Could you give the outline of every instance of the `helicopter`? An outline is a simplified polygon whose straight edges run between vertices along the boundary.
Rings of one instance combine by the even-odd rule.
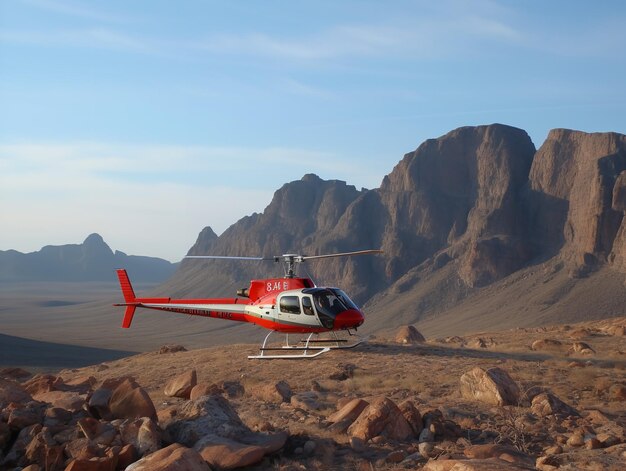
[[[137,298],[126,270],[118,268],[117,273],[124,301],[113,305],[126,308],[121,328],[130,328],[136,308],[143,308],[233,321],[253,323],[270,330],[262,343],[259,355],[249,355],[248,359],[304,359],[317,357],[332,350],[353,348],[367,340],[355,334],[364,321],[363,313],[344,291],[335,287],[317,287],[311,278],[296,277],[296,266],[308,260],[384,253],[382,250],[363,250],[350,252],[306,256],[295,254],[286,254],[270,257],[252,257],[197,255],[187,255],[186,259],[208,259],[282,262],[284,266],[284,277],[255,280],[251,281],[249,287],[237,290],[237,297],[231,298],[185,299],[159,298]],[[279,347],[268,346],[268,340],[273,332],[285,333],[286,339],[285,344]],[[306,338],[294,344],[289,344],[289,334],[308,334]],[[345,332],[357,339],[351,342],[336,335]],[[320,338],[320,334],[325,334],[326,338]]]

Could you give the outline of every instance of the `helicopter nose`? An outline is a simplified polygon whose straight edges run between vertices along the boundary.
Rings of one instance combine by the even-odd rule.
[[[351,309],[352,310],[347,310],[337,315],[334,323],[335,329],[346,329],[355,328],[361,325],[364,321],[364,316],[359,310]]]

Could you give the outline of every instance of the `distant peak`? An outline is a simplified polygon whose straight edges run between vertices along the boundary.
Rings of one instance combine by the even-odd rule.
[[[100,245],[105,244],[103,237],[96,233],[92,233],[84,240],[83,244],[86,245]]]
[[[199,235],[199,238],[204,238],[209,240],[213,239],[217,239],[218,237],[217,235],[210,226],[205,226],[202,230]]]
[[[309,174],[305,174],[302,178],[301,180],[305,182],[316,182],[321,181],[321,178],[315,174],[311,173]]]

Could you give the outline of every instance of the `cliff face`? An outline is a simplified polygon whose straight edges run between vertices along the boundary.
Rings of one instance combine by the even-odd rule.
[[[382,247],[384,255],[307,262],[306,271],[319,285],[339,285],[358,301],[377,311],[387,309],[391,298],[395,304],[393,322],[412,322],[447,309],[520,271],[551,260],[543,276],[550,277],[564,269],[568,276],[558,277],[562,286],[545,295],[550,306],[573,289],[567,281],[587,276],[604,267],[626,271],[626,136],[614,133],[588,133],[554,129],[537,152],[526,131],[501,124],[459,128],[439,138],[428,140],[400,161],[377,189],[359,191],[341,181],[324,181],[313,175],[282,186],[264,212],[243,218],[218,237],[206,228],[189,254],[269,256],[292,252],[308,255]],[[186,261],[162,292],[181,294],[231,294],[236,286],[246,286],[250,279],[282,275],[281,271],[265,263],[209,262]]]
[[[535,242],[545,241],[544,245],[560,248],[560,255],[567,264],[573,277],[584,276],[601,264],[613,259],[612,255],[615,240],[622,223],[623,215],[619,200],[613,208],[614,192],[620,201],[618,177],[626,168],[626,136],[614,133],[588,133],[559,129],[551,131],[546,141],[536,154],[530,174],[530,188],[535,194],[534,218],[538,223],[535,228]]]

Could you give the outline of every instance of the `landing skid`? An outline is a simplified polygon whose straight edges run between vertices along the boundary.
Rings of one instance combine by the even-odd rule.
[[[267,347],[267,342],[273,331],[270,331],[265,338],[260,350],[261,354],[248,356],[248,359],[308,359],[317,357],[332,350],[338,350],[351,349],[366,341],[368,337],[360,337],[350,333],[351,336],[356,336],[358,340],[348,345],[341,345],[348,341],[345,339],[339,339],[335,332],[330,332],[323,335],[329,335],[333,338],[326,338],[322,339],[318,338],[320,334],[314,333],[309,334],[306,340],[301,340],[295,345],[289,345],[289,334],[286,334],[286,344],[280,347]],[[286,352],[279,354],[266,354],[270,351],[281,352]],[[303,353],[293,354],[288,352],[300,351]]]

